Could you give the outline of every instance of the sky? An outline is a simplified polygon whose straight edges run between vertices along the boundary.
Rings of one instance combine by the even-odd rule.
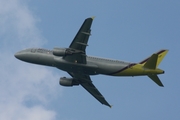
[[[180,56],[179,52],[180,36],[180,0],[154,0],[150,1],[144,0],[118,0],[92,1],[80,0],[72,1],[68,0],[64,1],[52,0],[0,0],[0,78],[0,119],[4,120],[84,120],[101,119],[106,120],[113,119],[140,120],[138,119],[155,120],[170,120],[180,120],[180,94],[179,65]],[[165,70],[165,74],[159,76],[165,87],[159,87],[151,80],[147,76],[135,77],[116,77],[100,75],[95,76],[91,76],[93,83],[113,107],[111,108],[105,106],[100,103],[85,90],[81,86],[65,87],[59,85],[59,77],[70,77],[67,73],[56,68],[49,67],[31,64],[20,61],[14,57],[15,53],[23,49],[36,47],[50,49],[57,47],[68,47],[85,19],[92,16],[95,16],[91,29],[92,34],[89,39],[87,50],[87,55],[97,56],[133,62],[139,62],[156,52],[162,49],[169,49],[168,53],[158,68]]]

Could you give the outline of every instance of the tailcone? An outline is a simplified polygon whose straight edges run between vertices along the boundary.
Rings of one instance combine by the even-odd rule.
[[[155,70],[157,74],[164,74],[165,72],[166,71],[159,69],[157,69]]]

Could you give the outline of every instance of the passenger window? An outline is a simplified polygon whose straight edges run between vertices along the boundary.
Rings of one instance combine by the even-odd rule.
[[[31,52],[34,53],[36,52],[36,49],[31,49]]]

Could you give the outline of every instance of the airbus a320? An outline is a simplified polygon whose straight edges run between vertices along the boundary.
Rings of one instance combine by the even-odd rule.
[[[33,48],[27,49],[20,51],[15,54],[15,57],[23,61],[35,64],[48,66],[55,67],[59,69],[67,72],[72,78],[68,78],[64,77],[60,78],[59,83],[60,85],[65,86],[73,86],[80,85],[84,88],[101,103],[110,107],[112,106],[107,102],[103,96],[94,85],[92,81],[91,80],[90,75],[96,75],[100,74],[114,76],[147,76],[157,84],[163,87],[163,85],[157,75],[162,73],[163,75],[164,71],[158,68],[157,68],[160,63],[166,54],[167,54],[168,50],[164,49],[151,55],[151,56],[141,62],[137,63],[131,62],[133,63],[123,61],[107,59],[96,57],[87,56],[86,53],[86,48],[88,45],[88,41],[89,37],[91,34],[91,25],[94,18],[95,17],[91,17],[86,19],[85,20],[72,42],[68,48],[55,48],[52,50],[43,49],[39,48]]]

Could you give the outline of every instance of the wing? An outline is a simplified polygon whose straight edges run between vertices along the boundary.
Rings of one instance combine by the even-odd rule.
[[[79,63],[86,64],[86,47],[89,45],[87,45],[89,37],[91,34],[91,25],[94,18],[92,17],[93,18],[89,18],[85,19],[85,20],[78,32],[70,45],[69,48],[73,50],[77,51],[76,54],[73,54],[69,56],[64,57],[64,59],[68,60],[67,61]]]
[[[110,107],[112,106],[107,102],[103,96],[93,84],[89,76],[90,75],[81,74],[69,73],[71,76],[77,80],[78,80],[78,81],[81,85],[83,88],[84,88],[93,96],[101,103]]]

